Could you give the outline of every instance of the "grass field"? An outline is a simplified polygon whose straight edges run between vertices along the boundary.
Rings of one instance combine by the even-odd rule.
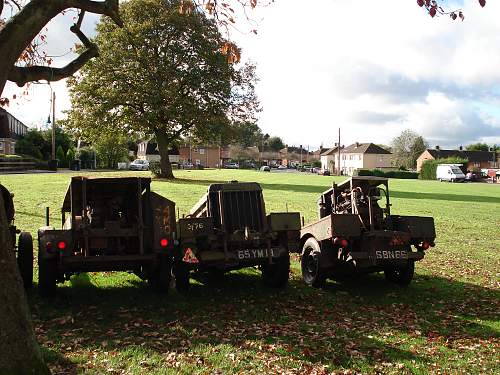
[[[309,289],[302,283],[297,258],[293,261],[290,285],[283,291],[269,290],[261,285],[259,272],[253,269],[230,273],[222,283],[207,285],[195,282],[189,296],[182,296],[173,291],[167,296],[155,294],[139,279],[127,273],[83,274],[59,288],[56,299],[42,301],[34,290],[29,297],[38,337],[53,373],[125,374],[214,373],[445,373],[498,373],[500,341],[500,186],[488,184],[453,184],[428,181],[390,180],[393,213],[434,216],[437,230],[436,245],[417,266],[415,279],[407,289],[385,283],[382,275],[372,275],[347,283],[329,282],[324,290]],[[293,211],[300,211],[308,223],[316,218],[316,196],[330,185],[335,178],[304,174],[206,170],[202,171],[179,171],[175,182],[154,180],[153,190],[175,201],[181,213],[186,213],[205,191],[209,183],[232,180],[255,181],[262,183],[268,211]],[[71,174],[2,175],[0,181],[15,194],[17,226],[34,233],[44,222],[45,207],[50,206],[52,223],[58,223],[60,205]],[[134,174],[146,176],[142,171]]]

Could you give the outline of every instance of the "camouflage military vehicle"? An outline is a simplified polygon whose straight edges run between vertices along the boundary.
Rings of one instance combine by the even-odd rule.
[[[260,185],[256,183],[239,183],[234,181],[230,183],[210,185],[207,192],[193,208],[188,216],[178,220],[179,247],[175,253],[173,272],[175,277],[177,290],[183,292],[188,289],[191,269],[219,276],[227,271],[256,266],[261,269],[263,281],[267,286],[282,287],[288,282],[290,264],[289,253],[298,251],[300,230],[300,213],[273,213],[266,215],[265,205]]]
[[[22,232],[16,227],[14,222],[15,212],[13,200],[13,195],[9,192],[7,188],[0,184],[0,193],[3,199],[7,222],[11,236],[11,239],[17,254],[17,262],[23,283],[25,289],[31,289],[33,282],[33,243],[31,234],[28,232]],[[19,234],[18,242],[16,240],[16,235]]]
[[[174,247],[175,215],[175,203],[151,191],[149,178],[106,178],[72,177],[62,205],[62,229],[56,229],[48,224],[38,230],[39,252],[38,260],[39,270],[39,289],[42,295],[54,294],[56,287],[56,283],[66,281],[72,274],[90,271],[132,271],[142,278],[149,281],[152,286],[161,291],[168,291],[171,275],[172,251]]]
[[[319,220],[303,227],[301,231],[301,244],[302,248],[301,265],[303,278],[306,283],[314,287],[321,287],[327,278],[346,277],[354,274],[384,271],[387,280],[401,284],[409,284],[413,278],[415,261],[421,260],[424,256],[424,251],[434,246],[435,234],[433,217],[391,215],[388,182],[387,178],[371,177],[353,177],[323,192],[318,201]]]

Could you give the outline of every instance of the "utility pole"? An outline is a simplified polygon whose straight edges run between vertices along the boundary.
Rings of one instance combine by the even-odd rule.
[[[338,174],[340,177],[341,173],[341,154],[340,133],[340,129],[339,127],[338,134]]]
[[[55,138],[55,125],[56,127],[55,120],[55,101],[56,97],[55,92],[52,92],[52,160],[55,160],[56,158]]]

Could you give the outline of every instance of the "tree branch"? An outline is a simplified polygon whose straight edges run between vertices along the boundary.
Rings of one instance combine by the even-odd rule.
[[[66,0],[63,1],[65,8],[78,8],[83,11],[87,11],[92,13],[101,14],[105,15],[111,18],[118,26],[122,27],[123,23],[119,15],[119,4],[118,0],[93,1],[91,0]]]
[[[70,27],[70,31],[76,35],[87,49],[67,65],[61,68],[54,68],[46,66],[32,66],[24,67],[14,66],[8,75],[8,80],[15,82],[20,87],[24,86],[27,82],[40,80],[55,81],[71,76],[76,72],[87,62],[91,59],[99,55],[98,47],[88,39],[85,34],[81,31],[80,26],[84,17],[85,11],[82,11],[79,16],[77,23]]]

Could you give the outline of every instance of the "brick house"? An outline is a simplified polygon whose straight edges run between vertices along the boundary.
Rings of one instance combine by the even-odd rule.
[[[417,171],[420,172],[423,162],[427,160],[431,160],[449,158],[459,158],[468,160],[467,169],[470,170],[488,168],[498,168],[498,161],[496,158],[495,152],[485,151],[469,151],[460,149],[456,150],[430,149],[426,149],[417,159]]]
[[[388,169],[392,168],[392,153],[373,143],[359,143],[357,142],[349,146],[348,146],[341,150],[341,155],[340,166],[343,175],[352,175],[355,170],[360,169]],[[338,165],[338,152],[335,156],[335,165]]]
[[[191,163],[194,165],[201,165],[205,167],[212,168],[216,168],[222,165],[226,164],[226,162],[230,160],[229,153],[227,149],[222,147],[214,146],[207,146],[203,145],[197,146],[184,145],[179,148],[179,160],[180,164],[184,164]]]
[[[25,135],[28,131],[28,127],[4,109],[0,107],[0,154],[15,154],[15,146],[16,140]]]

